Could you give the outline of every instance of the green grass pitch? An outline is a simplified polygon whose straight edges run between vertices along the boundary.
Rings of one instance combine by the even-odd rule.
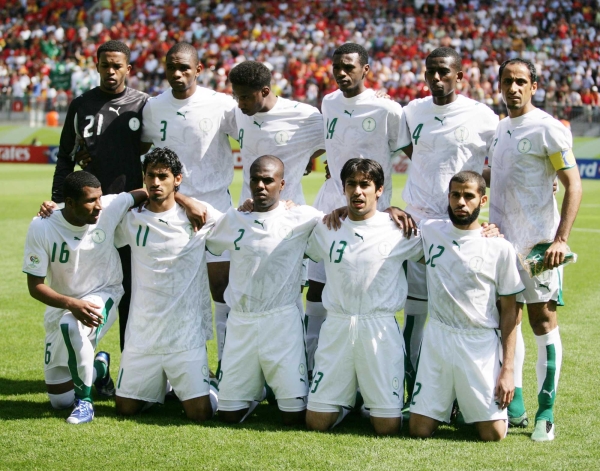
[[[497,444],[478,443],[473,427],[442,427],[436,437],[426,442],[407,438],[406,426],[397,438],[375,438],[368,421],[352,414],[332,433],[319,434],[281,426],[276,408],[262,404],[244,424],[229,427],[216,422],[203,426],[187,422],[177,401],[168,401],[133,419],[117,418],[112,400],[98,400],[93,424],[69,427],[64,421],[70,411],[53,411],[48,402],[43,381],[43,306],[28,295],[25,276],[20,269],[26,230],[41,201],[49,198],[53,166],[2,164],[0,176],[0,299],[0,399],[0,469],[239,469],[333,469],[348,470],[387,469],[599,469],[600,418],[596,408],[600,399],[598,375],[598,345],[600,292],[597,274],[600,259],[597,241],[600,236],[600,181],[585,181],[583,203],[569,244],[579,255],[579,263],[566,268],[565,307],[560,309],[559,317],[564,348],[563,366],[556,408],[557,436],[553,443],[537,444],[528,439],[532,429],[510,431],[507,439]],[[534,416],[536,408],[535,359],[537,354],[532,332],[524,322],[524,332],[527,351],[524,384],[525,399],[529,415]],[[114,375],[119,365],[118,330],[115,326],[100,346],[112,353]],[[323,174],[313,174],[303,180],[308,202],[313,200],[323,179]],[[402,206],[400,195],[406,177],[394,176],[394,202]],[[232,193],[236,202],[240,191],[241,173],[236,172]],[[209,344],[209,357],[212,369],[216,368],[216,347],[212,340]]]

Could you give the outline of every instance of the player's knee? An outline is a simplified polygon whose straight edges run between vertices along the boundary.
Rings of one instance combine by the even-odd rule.
[[[72,338],[75,336],[80,335],[80,329],[79,322],[71,312],[65,314],[61,317],[60,322],[61,330],[65,325],[68,330],[69,337]]]
[[[499,441],[505,438],[507,429],[506,421],[497,421],[490,423],[486,423],[485,425],[481,425],[476,428],[478,428],[479,436],[482,441]]]
[[[411,437],[416,438],[423,438],[421,439],[430,438],[433,434],[436,427],[431,424],[429,420],[422,420],[422,417],[412,414],[409,420],[409,433]]]
[[[241,410],[233,411],[225,411],[219,410],[218,414],[219,420],[229,424],[235,424],[240,423],[246,414],[249,408]]]
[[[330,414],[317,412],[309,410],[307,410],[306,415],[306,425],[307,429],[311,431],[315,431],[324,432],[329,430],[333,425],[335,423],[336,417]]]
[[[211,404],[210,399],[208,395],[189,401],[184,401],[182,404],[184,408],[187,418],[195,422],[204,422],[211,419],[213,416],[213,410]]]
[[[118,415],[125,416],[132,416],[137,414],[141,411],[144,406],[144,402],[121,397],[117,395],[115,397],[115,401],[116,411]]]
[[[401,427],[402,419],[400,415],[394,416],[396,413],[400,413],[400,410],[391,410],[372,408],[370,410],[370,419],[375,431],[376,435],[393,435],[398,433]]]
[[[75,399],[74,390],[59,394],[52,394],[48,393],[48,395],[51,405],[54,409],[66,409],[71,407],[74,403]]]

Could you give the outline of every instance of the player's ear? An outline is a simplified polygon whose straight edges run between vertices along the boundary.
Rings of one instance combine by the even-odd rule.
[[[538,85],[537,82],[533,82],[532,85],[532,95],[536,95],[535,94],[537,90]]]
[[[488,196],[486,195],[481,196],[480,207],[484,207],[488,200]]]
[[[283,179],[282,178],[281,183],[280,190],[282,191],[284,189],[285,185],[285,180]]]
[[[464,76],[463,71],[459,71],[457,74],[457,82],[458,82],[462,81],[463,77]]]
[[[261,89],[261,94],[263,98],[266,98],[270,93],[270,87],[269,87],[266,86]]]
[[[196,72],[196,76],[198,76],[203,70],[203,66],[201,62],[199,60],[197,65]]]
[[[384,187],[382,186],[376,190],[376,197],[379,198],[382,194],[384,190]]]
[[[182,181],[183,176],[181,174],[178,175],[174,177],[174,182],[175,186],[179,187]]]
[[[366,77],[366,76],[370,70],[370,66],[369,64],[365,64],[363,67],[363,78]]]

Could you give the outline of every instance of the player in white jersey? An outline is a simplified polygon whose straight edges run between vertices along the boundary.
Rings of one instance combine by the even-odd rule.
[[[182,165],[174,151],[166,148],[154,148],[145,158],[143,165],[145,183],[149,196],[148,205],[141,211],[129,212],[118,227],[116,234],[116,245],[130,245],[132,252],[133,291],[125,344],[117,382],[116,402],[117,412],[123,415],[133,415],[142,410],[147,403],[164,402],[167,379],[180,400],[188,418],[201,422],[212,417],[217,405],[216,394],[210,393],[209,374],[206,346],[207,328],[212,325],[212,318],[205,255],[205,237],[221,214],[207,203],[208,220],[200,231],[195,232],[183,209],[175,201],[175,194],[182,180]]]
[[[447,214],[451,219],[424,219],[419,226],[425,253],[424,263],[428,266],[427,273],[430,318],[420,352],[418,371],[410,408],[410,432],[412,436],[426,438],[432,435],[441,422],[449,422],[454,400],[458,401],[462,415],[467,423],[474,423],[482,441],[497,441],[505,438],[507,430],[507,408],[514,394],[514,353],[516,337],[516,294],[524,290],[516,265],[517,257],[510,243],[502,238],[486,238],[481,236],[482,227],[478,220],[480,210],[487,201],[485,181],[479,172],[463,171],[451,177],[447,201]],[[501,334],[501,340],[497,334],[497,328]]]
[[[249,170],[253,162],[259,157],[265,155],[276,155],[285,165],[285,187],[281,193],[281,199],[292,200],[298,204],[305,204],[301,183],[301,179],[309,162],[324,152],[325,146],[323,134],[323,117],[317,108],[306,104],[276,96],[271,89],[271,72],[264,64],[254,61],[246,61],[237,65],[231,70],[229,77],[233,91],[239,105],[236,109],[236,118],[244,176],[240,204],[251,197]]]
[[[199,61],[196,49],[188,43],[178,43],[169,50],[166,57],[166,76],[171,88],[148,102],[143,111],[143,126],[142,141],[174,150],[183,165],[183,176],[181,192],[186,195],[208,203],[221,212],[226,212],[231,206],[231,197],[228,190],[233,178],[234,163],[228,135],[237,138],[238,134],[235,119],[236,102],[230,96],[197,86],[197,78],[203,68]],[[209,277],[212,297],[215,303],[215,315],[217,326],[218,355],[220,359],[228,309],[223,298],[228,279],[229,265],[228,252],[218,257],[207,255]]]
[[[333,182],[327,182],[327,187],[333,190],[321,195],[321,205],[316,208],[327,213],[346,204],[340,174],[342,168],[349,159],[361,157],[375,160],[382,166],[385,177],[384,191],[378,202],[378,208],[381,212],[390,206],[392,191],[392,159],[396,152],[400,152],[400,126],[402,115],[402,106],[394,101],[376,97],[374,90],[366,88],[364,81],[370,69],[366,50],[358,44],[348,43],[336,49],[333,55],[332,73],[340,89],[325,96],[322,103],[326,155],[329,168]],[[323,262],[318,264],[311,262],[309,266],[309,289],[307,295],[307,346],[309,366],[311,369],[320,328],[326,314],[321,297],[326,278]]]
[[[296,304],[302,269],[302,261],[308,238],[323,214],[310,206],[297,206],[289,211],[279,202],[280,194],[284,187],[284,165],[277,157],[266,155],[258,158],[250,167],[250,186],[254,203],[254,211],[247,214],[230,209],[209,234],[206,244],[209,251],[218,254],[230,249],[231,259],[230,281],[224,297],[231,308],[227,322],[227,335],[219,371],[219,418],[230,423],[238,423],[251,413],[262,398],[265,380],[273,390],[284,422],[289,425],[304,422],[308,385],[302,316]]]
[[[400,145],[411,160],[411,164],[406,185],[403,192],[403,199],[407,204],[406,211],[418,222],[426,218],[447,219],[447,194],[450,178],[461,170],[472,170],[481,174],[498,124],[498,118],[490,108],[483,104],[458,94],[456,88],[463,77],[461,58],[453,48],[440,47],[432,51],[426,60],[425,80],[431,91],[431,97],[413,100],[403,110]],[[405,366],[407,398],[410,398],[413,390],[420,346],[427,317],[427,291],[425,266],[409,262],[407,269],[409,292],[405,307],[403,332],[407,355]]]
[[[545,254],[544,265],[549,270],[532,279],[523,270],[519,271],[527,290],[517,298],[520,323],[523,305],[527,304],[528,317],[538,345],[537,377],[538,389],[538,410],[536,414],[536,426],[531,438],[536,441],[548,441],[554,439],[554,421],[553,410],[562,359],[562,347],[557,323],[556,306],[562,304],[560,266],[568,250],[567,241],[577,214],[582,194],[580,177],[572,149],[572,137],[570,131],[559,122],[532,104],[531,98],[538,88],[535,66],[525,59],[511,59],[500,67],[500,88],[509,116],[500,122],[490,156],[491,186],[490,220],[496,223],[521,256],[527,256],[533,245],[543,242],[551,243]],[[553,185],[556,175],[566,189],[560,214],[553,193]],[[522,396],[509,409],[516,417],[519,413],[526,414]],[[517,358],[516,374],[521,375],[522,359]]]
[[[371,421],[377,434],[387,435],[397,433],[401,426],[403,396],[404,358],[402,337],[394,314],[403,307],[407,292],[407,285],[403,265],[408,259],[418,261],[424,255],[420,237],[406,238],[387,213],[377,212],[377,200],[384,192],[384,172],[380,164],[372,159],[350,159],[344,166],[341,173],[348,209],[348,217],[337,231],[327,229],[326,225],[318,224],[310,238],[306,253],[313,260],[324,260],[328,281],[323,292],[323,302],[327,310],[327,316],[320,333],[308,404],[307,427],[312,430],[326,431],[340,422],[354,404],[358,386],[370,413]]]
[[[116,319],[116,309],[123,293],[120,259],[113,242],[115,230],[119,222],[131,206],[144,200],[147,196],[143,190],[102,197],[101,182],[89,172],[78,171],[67,176],[63,184],[65,207],[48,219],[35,218],[28,229],[23,266],[31,296],[47,305],[44,320],[46,334],[44,372],[49,399],[55,409],[69,408],[76,400],[76,407],[66,422],[77,424],[92,421],[94,414],[91,392],[92,383],[106,387],[105,391],[114,394],[114,386],[109,376],[109,355],[101,351],[94,359],[94,350],[100,340]]]

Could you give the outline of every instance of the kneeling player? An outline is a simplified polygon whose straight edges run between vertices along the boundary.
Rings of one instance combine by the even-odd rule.
[[[377,202],[383,191],[384,173],[380,164],[370,159],[350,159],[340,173],[348,207],[348,216],[338,231],[330,230],[323,224],[318,224],[310,238],[306,254],[314,261],[324,260],[327,280],[323,293],[323,302],[328,315],[322,327],[315,356],[315,365],[309,397],[306,421],[308,429],[324,431],[339,423],[354,404],[358,385],[370,414],[371,421],[377,434],[385,435],[397,433],[401,425],[402,391],[404,372],[403,340],[395,318],[395,313],[402,308],[406,298],[407,286],[403,264],[407,260],[418,261],[423,255],[420,237],[407,239],[390,218],[389,214],[377,211]]]
[[[44,322],[46,332],[45,347],[45,380],[51,404],[56,409],[69,408],[75,400],[76,406],[66,422],[73,424],[90,422],[94,416],[91,389],[92,383],[105,395],[114,395],[114,386],[109,373],[109,355],[101,351],[94,360],[94,349],[116,318],[116,309],[123,294],[121,263],[113,242],[116,227],[131,206],[144,200],[147,194],[142,190],[116,195],[103,196],[99,180],[90,173],[80,171],[69,174],[64,183],[65,207],[47,219],[35,218],[31,224],[27,236],[23,269],[27,276],[28,285],[31,296],[47,305]],[[49,285],[43,282],[48,275]]]
[[[132,415],[140,411],[149,403],[164,403],[167,378],[181,401],[188,418],[202,422],[212,417],[217,406],[216,393],[211,392],[205,342],[207,329],[212,330],[212,319],[205,253],[205,237],[221,214],[207,203],[208,219],[200,231],[195,232],[182,207],[175,202],[175,194],[182,180],[182,165],[174,152],[167,148],[155,148],[146,156],[143,165],[145,183],[149,196],[148,205],[141,211],[129,212],[117,229],[117,245],[130,245],[132,253],[132,300],[117,385],[116,402],[117,412],[123,415]]]
[[[510,243],[502,238],[481,238],[481,226],[478,220],[480,209],[486,202],[484,178],[475,172],[462,171],[450,180],[448,213],[451,220],[427,220],[420,226],[426,257],[430,320],[425,332],[410,410],[410,435],[423,438],[430,437],[441,422],[449,422],[453,403],[456,398],[466,422],[475,424],[482,440],[497,441],[505,437],[507,429],[507,407],[514,395],[514,353],[516,337],[516,294],[524,290],[517,269],[516,254]],[[501,334],[501,341],[496,332],[499,327]],[[500,312],[496,309],[499,298]]]

